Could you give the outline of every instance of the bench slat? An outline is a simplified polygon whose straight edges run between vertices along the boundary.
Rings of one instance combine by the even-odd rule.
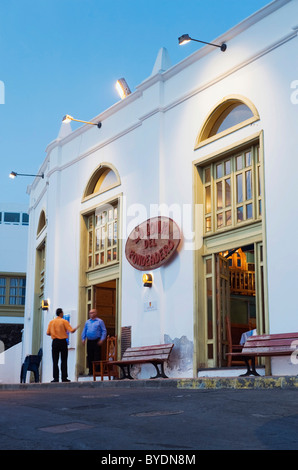
[[[250,336],[247,340],[247,342],[255,341],[254,340],[256,337],[259,341],[266,340],[278,340],[280,339],[285,340],[293,338],[291,339],[293,340],[298,339],[298,332],[291,332],[293,333],[275,334],[266,334]]]
[[[291,355],[295,348],[288,348],[287,346],[283,347],[281,346],[277,348],[264,347],[252,348],[248,348],[248,347],[243,349],[241,354],[244,355],[257,355],[261,356],[268,355],[272,356],[285,355]]]
[[[273,340],[266,340],[260,341],[257,339],[253,340],[255,341],[247,341],[243,347],[243,349],[246,349],[247,347],[251,348],[268,347],[278,348],[279,347],[286,347],[291,348],[292,342],[293,344],[293,340],[287,339],[283,341],[282,339],[271,341]],[[295,343],[292,347],[295,348]]]
[[[160,362],[165,361],[168,359],[168,355],[162,355],[158,356],[154,355],[148,355],[144,356],[135,356],[123,357],[120,362],[124,362],[129,363],[133,361],[139,361],[137,362],[148,361],[158,361]]]
[[[147,346],[135,347],[127,348],[123,355],[122,359],[114,361],[109,361],[108,366],[117,365],[123,368],[124,366],[127,367],[134,364],[143,364],[148,363],[155,364],[158,374],[153,378],[162,377],[167,377],[164,373],[164,364],[168,359],[174,344],[170,343],[171,344],[166,344]],[[128,368],[128,375],[126,372],[126,377],[131,378],[130,373]],[[158,370],[157,365],[160,365],[161,370]]]
[[[145,352],[150,351],[159,351],[164,349],[168,349],[171,350],[173,346],[173,344],[171,343],[169,344],[163,344],[159,345],[145,346],[133,347],[127,348],[125,352],[130,351],[141,351]]]
[[[170,348],[169,350],[164,350],[156,351],[152,350],[144,352],[145,351],[135,351],[133,350],[127,351],[123,354],[123,358],[136,357],[145,357],[149,355],[152,356],[169,356],[167,355],[171,352]]]

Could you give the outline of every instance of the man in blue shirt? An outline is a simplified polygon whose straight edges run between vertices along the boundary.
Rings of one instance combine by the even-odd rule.
[[[107,335],[107,331],[103,320],[98,317],[96,308],[89,311],[89,320],[86,321],[82,334],[82,342],[84,345],[87,339],[87,356],[89,371],[89,375],[93,375],[93,371],[92,362],[97,361],[101,359],[101,346],[105,339]]]

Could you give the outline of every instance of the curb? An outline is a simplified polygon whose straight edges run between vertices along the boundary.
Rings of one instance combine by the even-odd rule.
[[[274,388],[283,389],[298,389],[298,376],[280,376],[276,377],[268,376],[256,377],[233,377],[232,378],[224,377],[218,378],[214,377],[210,378],[186,379],[179,380],[177,384],[177,388],[188,389],[230,389],[241,390],[264,389],[270,389]]]
[[[251,376],[249,377],[208,377],[181,379],[165,379],[157,380],[143,379],[133,380],[89,381],[62,383],[42,383],[0,384],[0,391],[35,391],[62,389],[101,388],[176,388],[181,389],[204,390],[234,389],[237,390],[270,389],[276,388],[279,389],[298,389],[298,376],[268,376],[257,377]]]

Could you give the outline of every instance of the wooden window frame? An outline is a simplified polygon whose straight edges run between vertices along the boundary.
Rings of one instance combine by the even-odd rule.
[[[259,143],[255,143],[230,153],[202,166],[203,174],[204,227],[204,236],[208,236],[223,231],[232,229],[258,221],[262,220],[262,188],[261,167],[259,147]],[[242,198],[237,198],[237,182],[242,181]],[[225,190],[227,186],[227,181],[230,181],[230,204],[227,204],[227,195]],[[251,181],[250,191],[251,195],[249,197],[247,180],[249,174]],[[221,186],[222,205],[219,204],[219,189]],[[230,171],[225,171],[226,163],[230,161]],[[243,218],[238,217],[242,208],[243,210]],[[242,163],[241,167],[237,167],[237,163],[241,159]],[[221,174],[217,173],[220,166],[223,170]],[[246,161],[250,153],[250,165]],[[218,224],[221,216],[222,224]],[[210,173],[210,178],[205,176]],[[251,215],[248,213],[251,208]]]
[[[119,206],[118,200],[105,205],[100,206],[87,216],[87,271],[95,269],[99,269],[119,262],[119,249],[118,245],[119,235]]]

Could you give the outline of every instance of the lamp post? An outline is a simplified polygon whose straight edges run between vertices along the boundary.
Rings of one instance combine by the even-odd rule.
[[[178,41],[179,45],[183,45],[191,41],[193,41],[209,45],[220,48],[220,49],[222,52],[226,51],[227,47],[228,46],[224,43],[220,45],[203,41],[191,38],[188,34],[184,34],[178,38]]]

